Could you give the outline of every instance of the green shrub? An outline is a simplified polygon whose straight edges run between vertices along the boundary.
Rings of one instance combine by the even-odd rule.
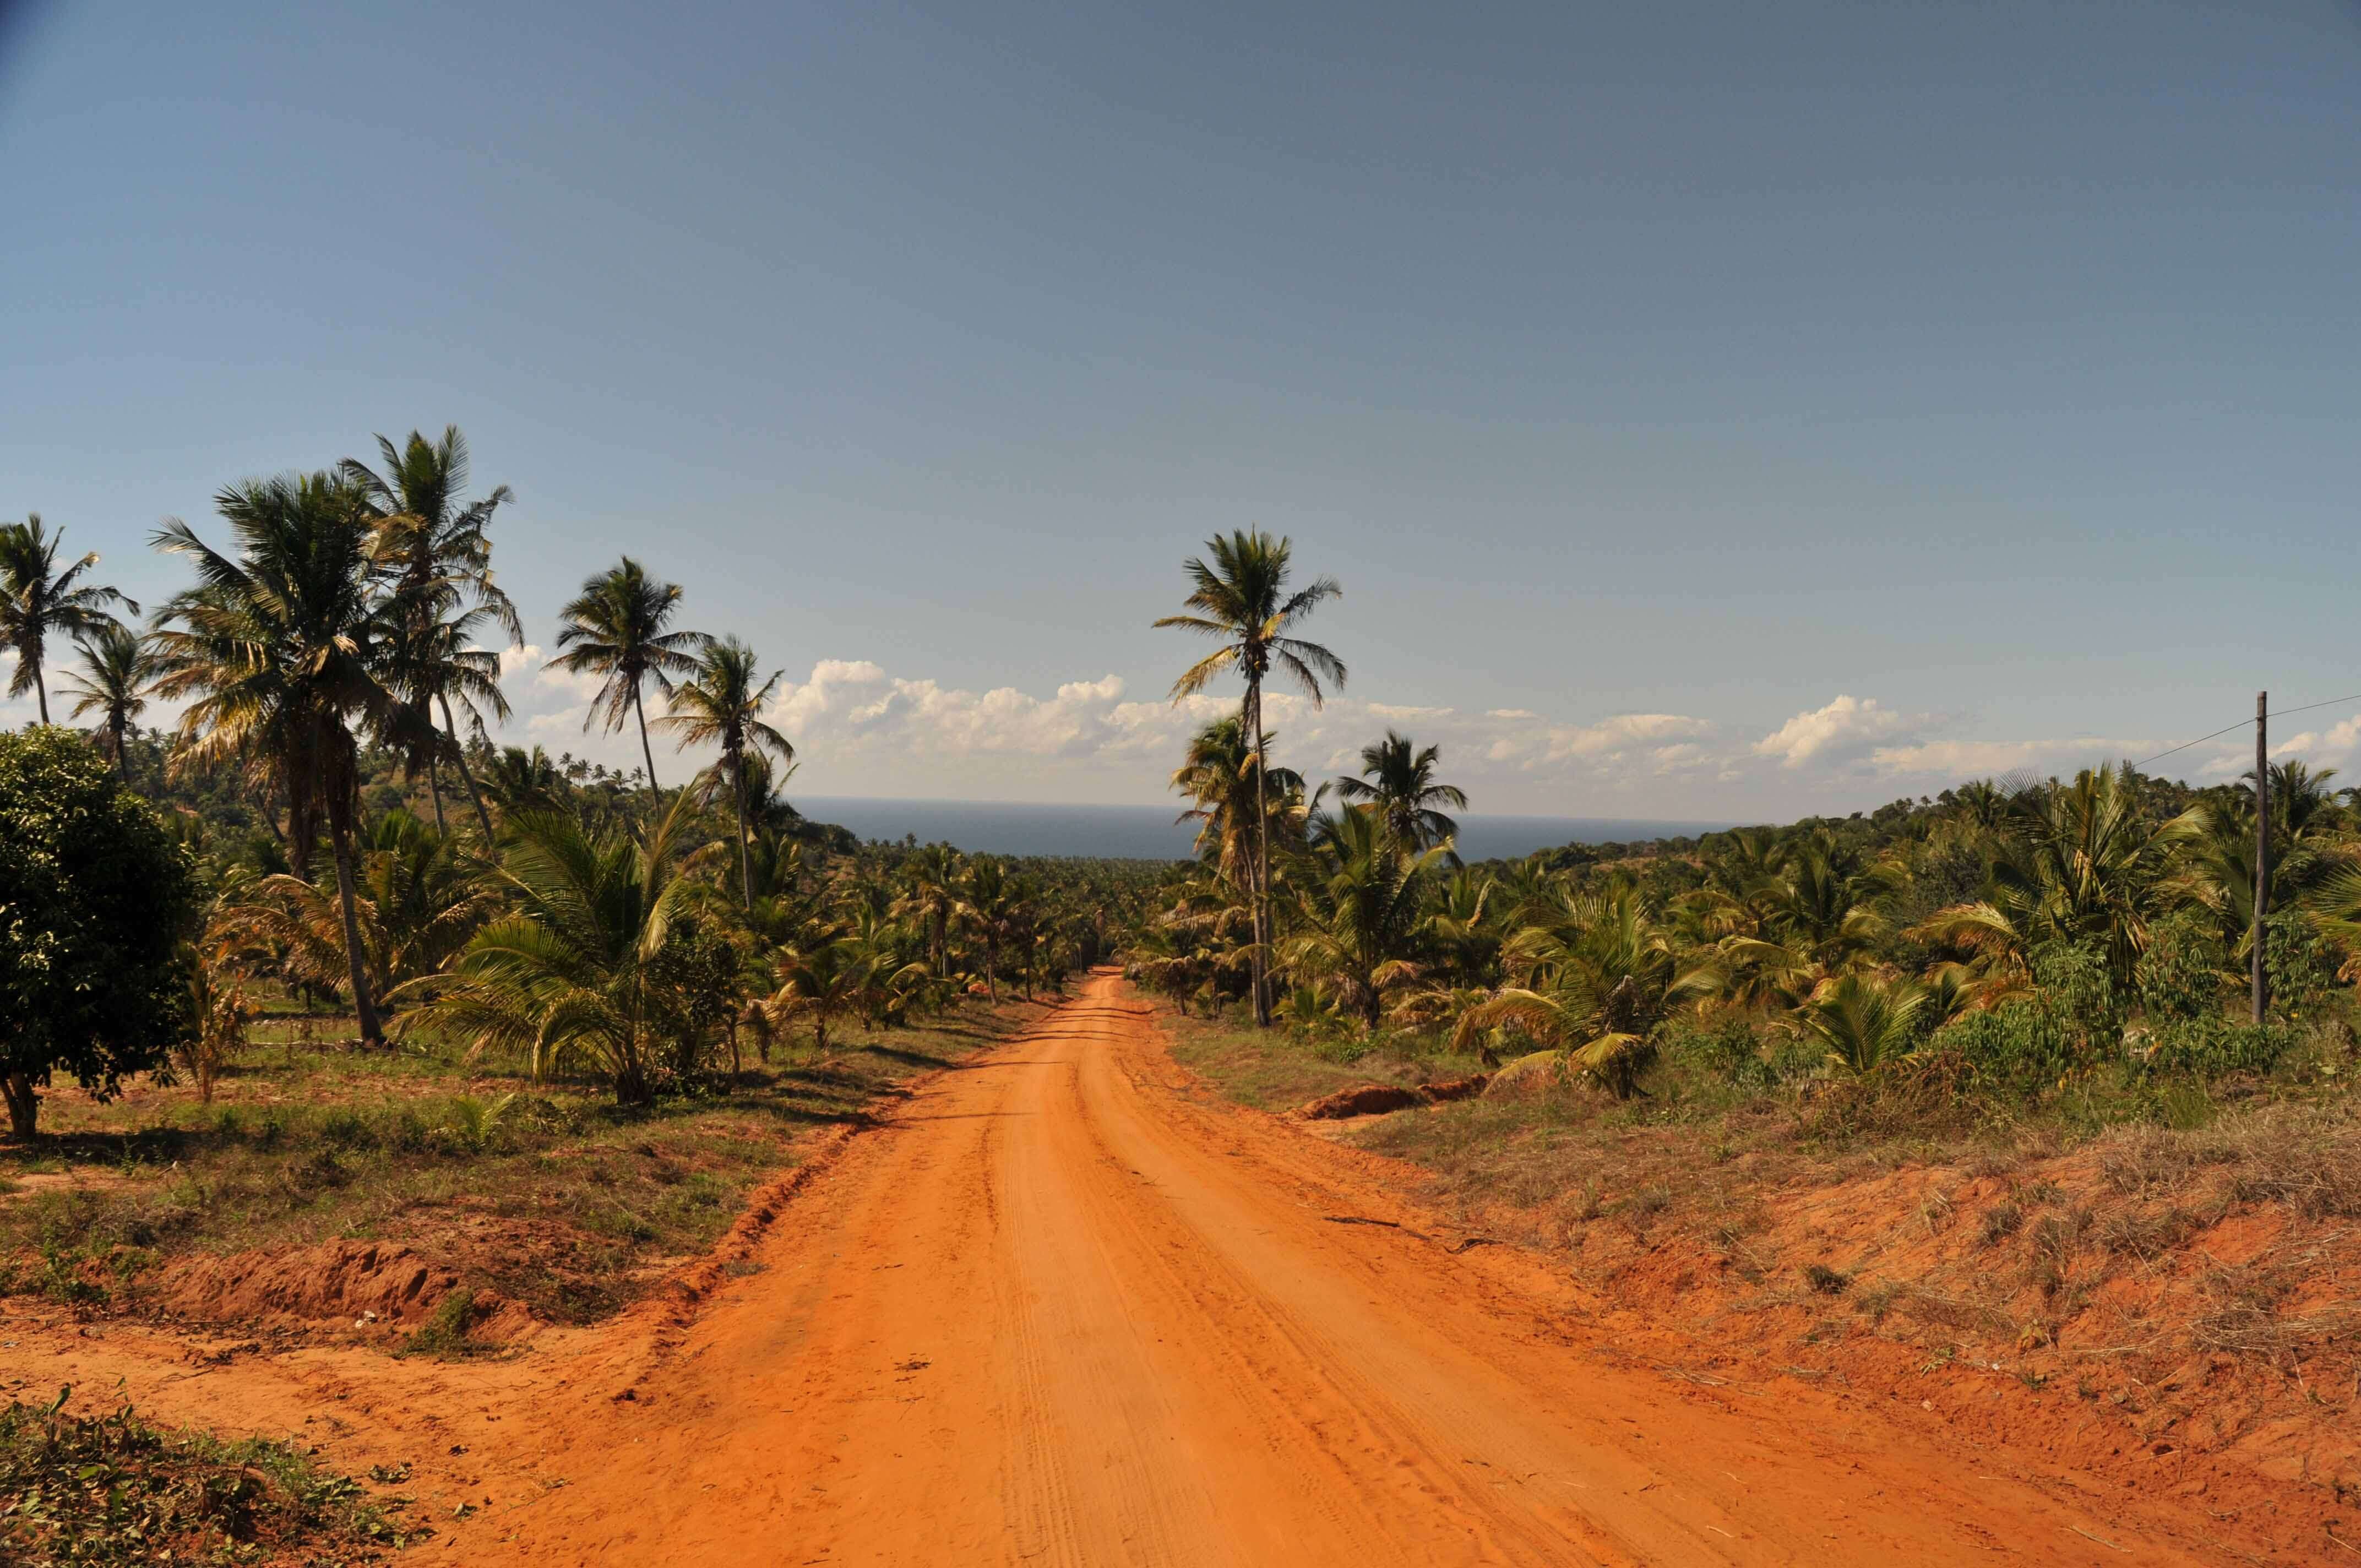
[[[2175,1076],[2211,1080],[2240,1073],[2267,1073],[2296,1042],[2297,1032],[2283,1025],[2238,1023],[2219,1014],[2169,1021],[2155,1031],[2148,1047],[2133,1057],[2136,1069],[2149,1079]]]
[[[1988,1092],[2026,1097],[2056,1084],[2077,1066],[2081,1057],[2076,1041],[2056,1009],[2038,995],[2011,1000],[1987,1011],[1970,1014],[1937,1032],[1930,1045],[1933,1052],[1953,1052],[1966,1063],[1974,1087]]]
[[[2224,1003],[2230,957],[2213,932],[2192,916],[2183,913],[2151,926],[2149,945],[2138,961],[2136,990],[2142,1013],[2152,1025],[2169,1020],[2217,1014]]]
[[[2266,926],[2266,962],[2273,1013],[2291,1020],[2313,1016],[2329,1001],[2334,990],[2337,963],[2333,950],[2308,916],[2290,908],[2268,916]]]
[[[1768,1088],[1773,1080],[1773,1069],[1763,1054],[1763,1044],[1750,1019],[1730,1015],[1708,1025],[1675,1025],[1666,1033],[1664,1053],[1678,1062],[1703,1071],[1722,1081],[1747,1088]]]

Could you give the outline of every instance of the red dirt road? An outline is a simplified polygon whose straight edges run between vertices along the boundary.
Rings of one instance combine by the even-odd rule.
[[[1563,1564],[2144,1563],[2206,1562],[2202,1545],[2166,1545],[2156,1518],[2125,1526],[1942,1447],[1883,1411],[1775,1384],[1747,1394],[1695,1385],[1593,1341],[1566,1287],[1534,1260],[1504,1246],[1458,1250],[1433,1219],[1384,1197],[1366,1158],[1192,1092],[1120,981],[1101,975],[1028,1037],[935,1079],[804,1188],[753,1256],[760,1271],[729,1281],[623,1400],[575,1385],[510,1418],[569,1482],[450,1545],[477,1561],[539,1563]]]

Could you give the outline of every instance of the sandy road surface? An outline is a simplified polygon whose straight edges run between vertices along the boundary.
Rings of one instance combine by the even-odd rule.
[[[1888,1414],[1775,1387],[1743,1396],[1675,1381],[1645,1359],[1593,1343],[1560,1285],[1535,1261],[1503,1246],[1458,1250],[1433,1219],[1385,1199],[1359,1157],[1191,1092],[1119,980],[1101,975],[1029,1036],[937,1078],[800,1193],[745,1277],[730,1283],[626,1400],[559,1398],[511,1417],[569,1484],[504,1518],[502,1541],[471,1530],[463,1554],[532,1563],[1916,1563],[2196,1562],[2147,1527],[2125,1551],[2123,1526],[1939,1448]]]

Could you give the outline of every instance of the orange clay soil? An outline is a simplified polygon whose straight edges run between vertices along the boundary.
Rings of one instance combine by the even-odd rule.
[[[2037,1424],[2016,1448],[1936,1407],[1787,1379],[1704,1376],[1711,1347],[1610,1316],[1534,1254],[1472,1239],[1400,1197],[1402,1168],[1213,1099],[1173,1065],[1146,1007],[1104,972],[1027,1036],[928,1080],[870,1131],[842,1135],[768,1190],[718,1251],[611,1325],[545,1332],[514,1360],[444,1364],[329,1345],[285,1352],[20,1313],[0,1321],[0,1380],[23,1397],[67,1381],[169,1420],[313,1437],[336,1469],[412,1462],[407,1491],[441,1532],[403,1561],[540,1564],[1441,1563],[2149,1564],[2313,1560],[2322,1533],[2290,1550],[2221,1517],[2234,1505],[2055,1461]]]

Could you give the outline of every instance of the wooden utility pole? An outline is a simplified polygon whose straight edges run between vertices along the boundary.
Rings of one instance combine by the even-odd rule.
[[[2253,1025],[2265,1024],[2268,997],[2266,925],[2269,894],[2269,786],[2268,755],[2268,692],[2257,692],[2256,728],[2255,798],[2257,814],[2255,877],[2252,926],[2250,938],[2250,981]]]

